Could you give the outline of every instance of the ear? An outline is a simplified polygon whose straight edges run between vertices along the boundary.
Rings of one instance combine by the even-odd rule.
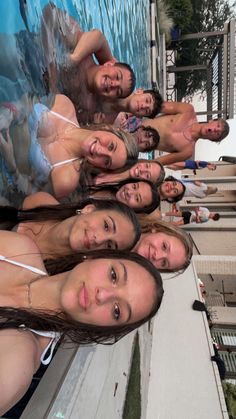
[[[92,204],[90,204],[86,205],[81,211],[81,214],[88,214],[94,211],[95,211],[96,207]]]
[[[144,90],[145,89],[140,88],[136,90],[135,93],[136,94],[143,94]]]
[[[114,66],[115,62],[111,60],[106,62],[102,65],[106,67],[113,66]]]

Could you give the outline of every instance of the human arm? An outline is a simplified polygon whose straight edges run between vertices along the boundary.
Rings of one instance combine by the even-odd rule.
[[[103,64],[108,61],[115,60],[112,54],[107,41],[101,30],[96,29],[86,32],[82,32],[77,21],[72,18],[68,13],[56,7],[53,3],[50,3],[43,9],[43,13],[41,23],[41,32],[44,46],[46,46],[49,51],[52,49],[50,45],[55,44],[55,39],[62,37],[64,44],[70,49],[69,60],[71,64],[78,64],[86,57],[94,53],[100,64]],[[54,60],[52,56],[50,60]]]
[[[169,165],[166,167],[172,170],[180,170],[185,169],[185,163],[184,161],[182,162],[177,162],[171,165]]]
[[[44,192],[38,192],[36,193],[31,195],[25,198],[23,202],[23,209],[31,209],[39,206],[46,205],[55,205],[59,204],[59,200],[58,202],[51,194]]]
[[[195,114],[194,108],[191,104],[183,102],[176,102],[168,101],[164,101],[161,108],[161,113],[166,114],[173,114],[186,113],[190,113]]]
[[[112,54],[106,38],[100,30],[96,29],[92,29],[91,31],[83,33],[77,43],[73,51],[70,55],[70,60],[73,65],[79,64],[83,59],[92,54],[94,54],[98,60],[99,64],[103,64],[109,61],[113,62],[117,61]]]
[[[189,144],[184,147],[184,150],[179,151],[160,156],[161,157],[159,157],[155,159],[162,164],[162,165],[167,166],[174,163],[179,162],[185,161],[186,160],[192,156],[194,150],[192,144]]]
[[[31,382],[33,375],[37,370],[40,364],[41,349],[37,339],[30,331],[11,329],[0,331],[0,413],[1,416],[20,400],[27,390]]]

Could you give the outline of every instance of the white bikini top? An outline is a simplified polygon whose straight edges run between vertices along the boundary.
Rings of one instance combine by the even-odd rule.
[[[53,352],[55,347],[61,336],[61,334],[57,332],[39,331],[37,331],[33,329],[27,329],[38,335],[46,337],[51,338],[51,339],[47,346],[41,355],[40,359],[42,363],[42,364],[47,365],[49,364],[52,358]],[[16,261],[10,259],[2,255],[0,255],[0,261],[6,262],[13,265],[17,266],[22,267],[34,273],[45,276],[48,274],[46,272],[39,269],[23,263]],[[46,352],[50,349],[49,355],[45,358]],[[20,327],[24,328],[26,326],[22,325]]]
[[[70,120],[64,116],[56,112],[50,110],[49,112],[60,119],[64,120],[64,121],[69,123],[74,126],[78,128],[80,128],[80,126],[79,124],[74,122]],[[50,166],[53,168],[62,166],[68,163],[75,161],[80,159],[77,157],[69,159],[59,162],[58,162]],[[79,160],[82,161],[82,159]]]

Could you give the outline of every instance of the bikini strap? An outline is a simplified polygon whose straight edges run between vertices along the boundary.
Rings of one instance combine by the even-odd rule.
[[[54,111],[52,111],[50,110],[49,112],[60,119],[64,120],[64,121],[69,123],[74,126],[78,128],[80,128],[80,125],[79,124],[74,122],[70,120],[64,116]]]
[[[9,259],[2,255],[0,255],[0,261],[3,261],[11,264],[14,265],[25,268],[26,269],[37,274],[46,276],[47,274],[46,272],[39,269],[26,264],[22,263]]]
[[[53,169],[54,168],[56,167],[63,166],[65,164],[70,163],[77,160],[80,160],[79,157],[75,157],[75,158],[68,159],[60,162],[54,163],[56,164],[51,165]]]

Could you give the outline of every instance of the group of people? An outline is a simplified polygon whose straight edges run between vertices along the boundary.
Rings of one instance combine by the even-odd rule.
[[[220,142],[228,133],[228,125],[223,119],[201,124],[197,121],[192,104],[165,102],[158,91],[140,89],[134,93],[135,75],[130,66],[116,61],[103,34],[96,29],[83,33],[77,22],[50,2],[43,10],[40,32],[36,34],[18,34],[11,43],[25,48],[27,72],[22,73],[21,64],[9,49],[5,58],[0,56],[0,74],[9,90],[8,97],[0,91],[0,133],[1,174],[4,178],[0,211],[1,235],[0,246],[0,365],[0,414],[4,413],[22,397],[40,363],[48,363],[52,355],[45,359],[45,354],[59,340],[66,336],[76,343],[113,343],[148,320],[157,312],[163,298],[163,286],[160,272],[182,272],[189,265],[192,254],[192,243],[187,233],[176,226],[156,218],[153,212],[160,204],[161,200],[176,202],[182,198],[187,188],[186,184],[172,177],[165,178],[164,166],[187,160],[191,156],[198,137]],[[170,153],[155,160],[138,160],[138,152],[155,149]],[[44,65],[32,66],[26,53],[31,46],[37,53],[37,58]],[[138,125],[128,133],[129,119],[138,117]],[[25,90],[21,97],[15,97],[22,84]],[[29,73],[34,81],[33,88],[26,77]],[[13,195],[12,200],[4,195],[5,189]],[[41,42],[44,48],[40,57],[38,47]],[[27,43],[19,42],[22,37],[27,37]],[[58,56],[58,44],[63,54]],[[201,217],[200,209],[194,216]],[[15,72],[11,71],[13,61]]]

